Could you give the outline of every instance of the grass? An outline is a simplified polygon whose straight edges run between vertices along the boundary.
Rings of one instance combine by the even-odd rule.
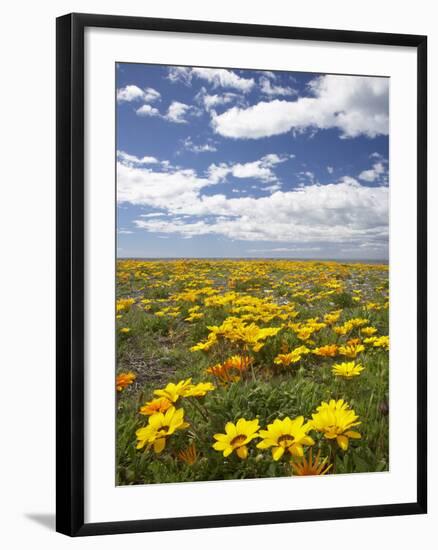
[[[277,419],[303,417],[309,421],[322,401],[344,399],[355,412],[361,424],[352,429],[360,431],[361,439],[351,439],[346,452],[315,430],[309,432],[321,454],[332,465],[329,474],[388,470],[388,353],[386,345],[374,345],[362,331],[365,327],[375,327],[374,338],[388,335],[388,271],[386,265],[346,264],[332,262],[196,260],[155,261],[119,260],[117,282],[118,304],[117,373],[134,372],[135,381],[118,392],[117,411],[117,483],[122,485],[190,481],[291,476],[291,461],[300,459],[287,453],[278,461],[273,460],[270,450],[257,449],[258,438],[248,445],[248,457],[242,461],[235,452],[226,458],[212,447],[215,433],[224,433],[225,424],[243,418],[250,420],[257,418],[262,429]],[[183,408],[190,426],[167,437],[165,449],[157,454],[150,444],[140,450],[136,449],[136,431],[148,424],[148,417],[139,413],[140,406],[153,399],[155,390],[189,378],[195,383],[212,382],[216,388],[202,397],[181,397],[174,406]],[[261,349],[231,333],[221,335],[212,347],[204,351],[190,351],[199,343],[206,342],[212,326],[218,327],[231,318],[237,318],[245,327],[254,323],[258,329],[279,328],[278,333],[261,340]],[[223,363],[235,354],[251,359],[251,367],[240,373],[240,379],[227,383],[206,372],[207,368]],[[332,375],[332,365],[352,360],[365,367],[360,375],[351,379],[341,379]],[[276,358],[304,345],[310,352],[301,355],[299,361],[284,366],[276,364]],[[339,348],[352,340],[365,347],[354,358],[339,355]],[[336,357],[315,355],[312,351],[327,344],[337,345]],[[178,455],[192,444],[196,447],[195,461],[184,460]],[[312,332],[308,338],[299,331],[310,327]],[[360,320],[361,326],[348,327],[351,320]],[[339,317],[335,320],[323,321],[328,313]]]

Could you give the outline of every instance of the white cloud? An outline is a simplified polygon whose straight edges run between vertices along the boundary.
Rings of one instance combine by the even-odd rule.
[[[184,117],[191,107],[187,104],[176,101],[173,101],[170,105],[167,112],[165,118],[170,121],[176,123],[187,123],[187,121]]]
[[[304,184],[313,184],[318,183],[317,181],[314,173],[308,170],[306,171],[302,171],[297,174],[299,177],[300,182]]]
[[[215,87],[222,87],[235,89],[245,93],[250,91],[253,87],[255,83],[253,78],[248,79],[238,76],[235,72],[225,69],[199,68],[196,67],[192,69],[192,74],[199,78],[207,81]]]
[[[278,248],[262,249],[248,249],[248,253],[286,253],[293,252],[291,253],[302,252],[308,252],[321,251],[321,247],[293,247],[289,248],[285,247],[276,247]]]
[[[171,211],[177,211],[182,204],[190,204],[198,201],[199,192],[202,188],[213,184],[208,179],[198,177],[194,170],[186,169],[159,172],[146,168],[139,168],[119,162],[117,168],[117,194],[118,202],[122,203],[126,202]]]
[[[181,102],[176,101],[172,101],[167,110],[166,114],[161,114],[159,110],[147,104],[145,104],[136,110],[137,115],[145,117],[159,117],[163,119],[173,123],[184,124],[188,122],[186,119],[186,115],[190,113],[192,114],[196,114],[196,109],[191,106]]]
[[[327,166],[326,168],[328,173],[331,174],[333,174],[334,171],[334,167],[332,166]]]
[[[386,173],[386,168],[382,162],[376,162],[372,168],[361,172],[358,177],[360,179],[364,181],[370,182],[374,182],[381,179],[382,175]]]
[[[149,156],[144,156],[140,158],[134,155],[129,154],[123,151],[117,150],[117,158],[125,164],[139,165],[150,164],[155,164],[159,162],[155,157]]]
[[[166,216],[166,214],[164,213],[150,213],[146,214],[141,214],[140,217],[149,218],[159,217]]]
[[[216,152],[217,148],[211,140],[207,140],[207,142],[203,144],[194,144],[191,138],[187,136],[182,142],[185,149],[192,152],[197,153],[212,152]]]
[[[259,80],[260,88],[262,93],[267,96],[294,96],[298,95],[297,91],[290,87],[285,87],[273,84],[272,84],[270,79],[262,76]]]
[[[251,178],[260,180],[264,182],[269,182],[276,181],[277,178],[272,170],[272,167],[287,160],[287,157],[281,157],[275,154],[269,154],[256,161],[245,163],[238,163],[232,164],[220,163],[219,165],[213,164],[209,167],[208,172],[210,179],[215,182],[225,181],[227,175],[231,175],[236,178]]]
[[[242,95],[232,92],[226,92],[219,94],[209,94],[204,86],[202,87],[195,97],[195,100],[204,107],[207,112],[214,108],[219,106],[228,104],[234,101],[241,106],[246,104],[244,100]]]
[[[277,77],[276,76],[274,72],[270,71],[269,71],[259,70],[261,71],[256,71],[266,77],[271,79],[275,81]]]
[[[145,88],[144,93],[143,101],[148,102],[150,102],[158,100],[161,96],[161,95],[158,91],[154,89],[149,87],[150,88]]]
[[[213,186],[221,180],[211,173],[206,177],[199,177],[194,170],[175,170],[171,172],[155,172],[150,169],[118,164],[118,201],[160,209],[168,213],[166,217],[141,217],[134,222],[136,226],[145,230],[166,235],[175,234],[185,237],[200,235],[217,235],[237,240],[281,242],[300,245],[326,243],[345,243],[352,247],[367,243],[384,246],[388,237],[388,188],[384,186],[378,187],[361,186],[354,178],[346,177],[335,183],[324,185],[315,184],[288,191],[276,191],[267,196],[227,198],[224,194],[203,194],[204,188]],[[182,216],[191,216],[189,221]]]
[[[182,82],[188,86],[191,82],[192,76],[190,67],[170,67],[169,69],[167,78],[173,83],[178,82]]]
[[[153,117],[160,116],[160,114],[159,110],[147,104],[145,104],[136,110],[137,115],[146,117],[149,116]]]
[[[117,233],[122,234],[133,234],[133,231],[121,229],[117,231],[119,232]]]
[[[208,82],[215,88],[220,87],[236,89],[244,93],[249,92],[255,84],[253,77],[249,79],[241,77],[231,70],[223,69],[204,68],[196,67],[192,68],[186,67],[170,67],[168,75],[168,79],[172,82],[176,82],[180,81],[187,85],[190,85],[193,77],[195,77]]]
[[[285,133],[291,131],[302,131],[309,128],[318,129],[337,128],[342,132],[341,137],[348,138],[364,135],[371,137],[388,133],[388,79],[383,78],[331,75],[326,75],[317,78],[309,84],[310,97],[300,97],[294,101],[281,100],[263,101],[247,108],[234,107],[219,115],[212,111],[212,126],[215,131],[225,137],[248,139],[256,139]]]
[[[279,183],[274,183],[274,184],[269,186],[263,187],[260,189],[263,191],[272,193],[281,189],[281,184]]]
[[[128,85],[124,87],[117,90],[117,101],[121,102],[144,101],[145,103],[152,102],[157,100],[161,97],[160,93],[156,90],[152,88],[148,88],[142,89],[135,85]]]

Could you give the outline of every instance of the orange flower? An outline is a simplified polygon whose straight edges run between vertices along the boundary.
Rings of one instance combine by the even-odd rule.
[[[217,364],[206,369],[206,372],[214,376],[224,383],[236,382],[236,381],[240,380],[240,374],[248,369],[253,359],[247,356],[235,355],[226,360],[223,364]]]
[[[198,456],[196,446],[194,442],[192,442],[185,450],[181,450],[177,455],[179,459],[189,465],[193,465],[197,460]]]
[[[332,466],[332,464],[327,465],[327,457],[320,461],[320,450],[313,461],[312,454],[312,450],[310,447],[309,453],[309,457],[308,461],[304,455],[300,461],[301,462],[292,462],[292,467],[294,474],[300,476],[321,475],[325,475],[329,471]]]
[[[240,380],[240,376],[230,372],[231,369],[225,364],[217,364],[213,366],[206,369],[206,373],[213,375],[217,378],[222,382],[226,384],[231,382],[235,382]]]
[[[235,369],[241,372],[248,369],[252,361],[251,357],[246,356],[234,355],[228,359],[224,362],[224,366],[228,369]]]
[[[347,341],[347,345],[350,346],[357,346],[362,343],[360,338],[353,338],[348,340]]]
[[[328,357],[335,357],[337,354],[338,350],[338,346],[335,344],[329,344],[312,350],[312,353],[319,356]]]
[[[164,413],[169,409],[172,404],[169,400],[164,397],[160,397],[148,402],[140,408],[140,414],[147,415],[151,415],[158,412]]]
[[[117,391],[121,391],[125,388],[133,383],[136,378],[136,375],[132,372],[129,372],[125,373],[121,373],[117,375],[116,382],[116,387]]]

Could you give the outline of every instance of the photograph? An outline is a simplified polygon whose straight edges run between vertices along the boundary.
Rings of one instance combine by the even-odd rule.
[[[385,472],[390,469],[389,444],[389,106],[390,78],[381,76],[333,74],[116,62],[115,68],[117,240],[115,319],[116,343],[116,485],[127,485]]]

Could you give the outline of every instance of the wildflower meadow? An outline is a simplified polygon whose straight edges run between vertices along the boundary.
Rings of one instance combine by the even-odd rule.
[[[117,261],[117,301],[116,305],[117,365],[115,385],[117,434],[117,485],[313,475],[330,475],[386,471],[389,467],[388,429],[389,407],[388,265],[328,261],[264,260],[121,260]]]

